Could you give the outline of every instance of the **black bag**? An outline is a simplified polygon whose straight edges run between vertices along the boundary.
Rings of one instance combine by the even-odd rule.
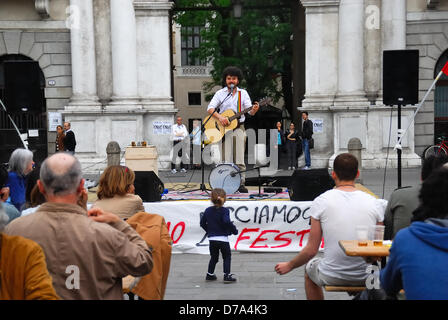
[[[308,141],[309,145],[309,149],[314,149],[314,139],[312,138],[311,137]]]

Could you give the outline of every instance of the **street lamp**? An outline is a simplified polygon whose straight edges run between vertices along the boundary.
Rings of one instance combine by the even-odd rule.
[[[233,14],[234,18],[241,18],[242,14],[243,5],[242,4],[242,0],[232,0]]]
[[[272,69],[273,67],[273,54],[271,53],[270,52],[267,56],[267,65],[269,69]]]

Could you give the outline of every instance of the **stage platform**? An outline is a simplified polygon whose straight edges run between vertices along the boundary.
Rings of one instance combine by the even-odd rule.
[[[173,186],[169,184],[165,184],[165,188],[168,189],[168,193],[164,194],[162,197],[162,201],[177,200],[209,200],[210,198],[211,189],[209,185],[206,185],[207,191],[200,191],[200,184],[195,184],[185,187],[185,185],[179,186]],[[250,193],[241,193],[237,192],[234,194],[227,194],[227,200],[289,200],[289,194],[287,188],[282,188],[282,193],[269,193],[263,192],[263,186],[261,189],[261,194],[260,196],[258,187],[247,187],[249,192]]]
[[[163,195],[161,201],[186,200],[205,200],[210,199],[210,195],[211,189],[209,184],[205,184],[208,191],[200,191],[200,183],[191,183],[187,184],[183,183],[165,183],[165,187],[168,191],[168,193]],[[259,188],[254,186],[246,186],[249,192],[250,193],[238,193],[226,195],[228,200],[290,200],[289,195],[288,188],[283,187],[281,193],[270,193],[264,192],[265,185],[261,187],[261,193],[264,196],[258,196],[259,192]],[[377,198],[379,197],[361,184],[356,184],[356,188],[368,193]]]

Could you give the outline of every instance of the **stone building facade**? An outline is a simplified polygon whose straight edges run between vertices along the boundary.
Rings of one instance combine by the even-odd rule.
[[[448,4],[441,1],[407,0],[326,0],[322,1],[308,0],[300,0],[305,9],[306,31],[306,87],[305,98],[302,103],[303,110],[307,110],[312,118],[318,119],[322,129],[314,135],[316,148],[313,152],[313,162],[317,167],[329,165],[338,153],[346,151],[348,141],[355,137],[361,140],[363,146],[362,155],[364,168],[383,168],[389,158],[388,167],[397,167],[397,155],[393,148],[397,140],[397,107],[393,108],[382,105],[382,58],[383,50],[419,49],[419,95],[420,101],[435,77],[436,65],[448,48]],[[425,148],[434,142],[434,96],[432,92],[403,140],[402,167],[411,167],[420,165],[420,156]],[[401,125],[404,130],[411,121],[417,106],[407,106],[402,108],[402,118]]]
[[[0,4],[0,65],[2,57],[11,56],[37,61],[45,79],[44,91],[46,112],[60,112],[65,120],[70,121],[77,136],[77,155],[87,171],[97,172],[106,166],[106,144],[115,139],[123,149],[133,141],[146,141],[157,146],[160,170],[169,167],[171,145],[168,134],[155,130],[154,124],[173,123],[173,116],[179,111],[173,101],[173,96],[192,83],[196,89],[206,77],[182,76],[183,68],[176,70],[177,80],[173,89],[169,13],[174,3],[166,0],[2,0]],[[383,168],[389,156],[389,167],[395,167],[398,159],[393,149],[397,138],[397,111],[382,104],[382,51],[396,49],[419,49],[419,98],[421,99],[448,56],[448,5],[446,1],[423,0],[298,0],[303,5],[305,24],[305,97],[299,110],[307,110],[318,125],[315,135],[315,148],[312,153],[313,167],[327,167],[338,153],[346,151],[348,141],[354,137],[360,138],[363,146],[362,155],[364,168]],[[402,167],[418,166],[423,149],[434,142],[434,136],[443,134],[448,115],[440,111],[444,106],[444,94],[441,100],[431,93],[403,141]],[[197,117],[207,105],[202,95],[200,105],[179,113],[185,117]],[[417,106],[407,106],[402,109],[402,127],[406,129]],[[47,152],[52,153],[54,149],[55,132],[47,130]],[[443,93],[447,86],[445,76],[436,88],[436,93]],[[178,101],[179,108],[186,102]]]
[[[65,121],[70,121],[77,138],[76,154],[87,171],[96,172],[105,167],[106,149],[107,143],[112,140],[119,142],[122,150],[133,141],[145,141],[157,147],[161,169],[169,166],[170,139],[168,134],[160,134],[153,126],[154,122],[173,124],[173,116],[176,112],[171,93],[170,36],[169,14],[173,2],[165,1],[111,0],[7,0],[0,2],[0,56],[19,54],[38,62],[45,78],[45,96],[47,112],[61,112]],[[51,154],[54,150],[55,132],[48,132],[48,150]]]

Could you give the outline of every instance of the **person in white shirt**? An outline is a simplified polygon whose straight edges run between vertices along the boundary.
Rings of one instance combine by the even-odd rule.
[[[281,275],[285,274],[296,268],[306,264],[305,273],[305,288],[307,299],[312,300],[324,299],[322,286],[330,285],[341,286],[364,286],[368,273],[366,272],[367,264],[362,257],[348,257],[339,246],[338,241],[356,239],[356,226],[382,224],[384,217],[384,207],[379,200],[368,194],[355,188],[355,180],[359,175],[357,158],[348,153],[344,153],[337,156],[334,161],[334,169],[332,176],[336,184],[335,188],[322,194],[313,201],[309,212],[311,223],[311,228],[307,244],[298,255],[288,262],[280,262],[275,267],[275,271]],[[324,238],[324,256],[315,258],[320,246],[322,238]]]
[[[229,66],[223,70],[223,81],[225,87],[217,91],[213,97],[207,109],[208,113],[213,115],[223,126],[229,126],[229,119],[221,115],[225,111],[230,109],[237,113],[253,106],[252,110],[248,113],[253,116],[260,109],[257,101],[252,106],[252,102],[247,91],[238,87],[238,85],[242,79],[242,73],[240,69],[233,66]],[[233,150],[225,150],[225,143],[222,143],[222,158],[223,162],[234,162],[242,172],[246,169],[244,158],[245,150],[245,139],[246,137],[244,124],[245,116],[243,115],[238,119],[239,127],[236,128],[233,133],[235,138],[233,145]],[[238,191],[246,194],[249,191],[245,187],[245,173],[241,173],[242,178],[241,185]],[[220,108],[217,112],[213,113],[216,108]]]
[[[175,153],[175,146],[180,143],[184,144],[185,140],[184,139],[189,136],[186,126],[182,123],[182,119],[179,115],[176,120],[176,124],[173,125],[172,128],[173,152],[171,165],[171,169],[172,174],[177,173],[176,166],[176,162],[177,156],[182,157],[181,163],[180,164],[181,172],[186,172],[185,166],[188,161],[187,156],[187,152],[183,152],[183,150],[187,145],[183,146]]]
[[[199,169],[201,164],[201,142],[202,138],[201,133],[201,121],[199,120],[194,120],[193,123],[193,129],[191,133],[190,134],[190,138],[192,142],[192,153],[191,157],[193,165],[193,167]]]

